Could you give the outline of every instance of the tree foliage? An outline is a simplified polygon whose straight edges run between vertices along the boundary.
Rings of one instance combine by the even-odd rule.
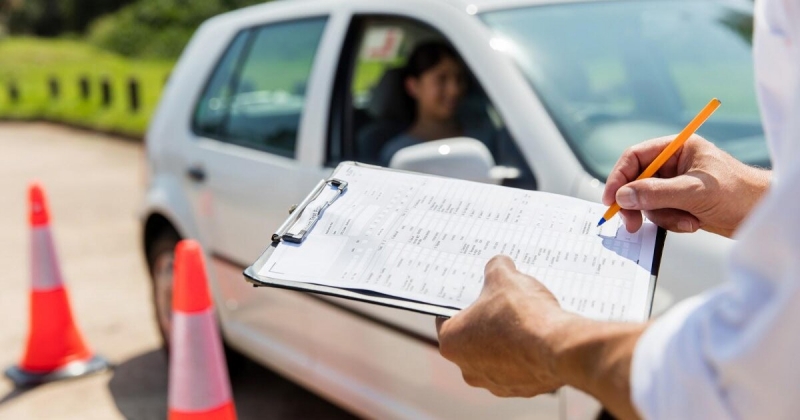
[[[121,9],[115,13],[98,19],[90,28],[89,39],[95,44],[126,56],[141,57],[170,58],[177,57],[200,24],[212,16],[238,8],[264,2],[264,0],[139,0],[134,3]]]
[[[86,36],[94,45],[131,57],[173,58],[177,57],[196,29],[203,21],[215,15],[246,6],[264,2],[266,0],[0,0],[0,13],[7,14],[4,20],[0,15],[0,25],[5,19],[9,31],[13,34],[26,34],[49,37],[58,36],[68,33]]]
[[[8,26],[12,34],[29,34],[41,36],[56,36],[65,32],[78,33],[84,32],[91,21],[100,16],[117,10],[122,7],[136,0],[6,0],[1,2],[8,13]]]

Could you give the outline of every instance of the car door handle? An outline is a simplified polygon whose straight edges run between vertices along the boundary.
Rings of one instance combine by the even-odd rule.
[[[201,183],[205,181],[206,177],[206,173],[203,167],[198,165],[194,165],[187,169],[187,176],[192,180],[196,182]]]

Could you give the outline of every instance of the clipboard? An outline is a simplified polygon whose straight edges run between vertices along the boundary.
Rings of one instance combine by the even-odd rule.
[[[328,202],[307,229],[299,229],[299,233],[289,233],[293,223],[297,222],[307,208],[321,193],[327,187],[338,187],[339,194],[336,198],[346,193],[348,183],[334,178],[329,178],[318,183],[299,205],[291,207],[289,216],[272,236],[272,242],[253,264],[243,271],[244,279],[255,287],[269,287],[341,298],[445,318],[449,318],[459,312],[458,308],[429,304],[367,290],[342,288],[310,283],[270,278],[258,274],[267,262],[281,241],[300,243],[323,215],[324,209],[334,201]],[[659,227],[657,233],[646,305],[651,313],[653,300],[667,230]],[[334,170],[333,174],[344,166],[351,165],[404,173],[410,172],[386,168],[349,161],[340,163]]]

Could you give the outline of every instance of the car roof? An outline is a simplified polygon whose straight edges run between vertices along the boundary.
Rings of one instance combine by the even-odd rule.
[[[614,1],[621,1],[619,0],[439,0],[463,10],[472,9],[469,13],[479,13],[487,11],[507,9],[528,6],[557,4],[570,3],[577,3],[603,1],[609,2]],[[752,4],[749,0],[727,0],[728,3],[743,5]]]
[[[615,1],[613,0],[433,0],[451,5],[460,10],[474,9],[471,13],[478,13],[484,11],[504,9],[533,5],[541,5],[565,3],[604,1]],[[357,2],[362,0],[339,0],[344,3]],[[310,1],[315,0],[282,0],[287,2]]]
[[[217,24],[245,19],[254,12],[264,12],[277,9],[294,9],[300,4],[310,6],[338,4],[351,6],[361,4],[373,6],[380,3],[375,0],[277,0],[254,5],[224,13],[209,19],[208,23]],[[426,0],[452,6],[455,9],[471,14],[475,14],[486,11],[505,9],[528,6],[567,3],[603,1],[619,1],[617,0]]]
[[[466,11],[471,14],[473,14],[490,11],[515,8],[529,6],[574,3],[580,3],[606,1],[606,2],[617,1],[624,1],[622,0],[435,0],[437,1],[448,4],[460,10]],[[720,1],[742,5],[752,5],[752,0],[717,0]],[[343,3],[359,2],[363,0],[338,0]],[[283,0],[288,2],[307,1],[315,1],[313,0]]]
[[[478,13],[486,11],[513,8],[532,5],[540,5],[564,3],[584,2],[593,1],[601,1],[599,0],[441,0],[463,10],[469,8],[473,9],[471,13]]]
[[[449,5],[456,9],[472,15],[491,11],[532,6],[577,3],[602,2],[637,1],[646,1],[644,0],[427,0]],[[283,0],[267,2],[224,13],[210,19],[207,23],[214,24],[223,24],[223,22],[238,22],[253,17],[253,12],[269,13],[274,10],[288,8],[294,10],[299,3],[312,6],[336,4],[351,5],[363,4],[372,6],[376,5],[376,0]],[[706,1],[713,1],[734,4],[752,9],[752,0],[702,0]]]

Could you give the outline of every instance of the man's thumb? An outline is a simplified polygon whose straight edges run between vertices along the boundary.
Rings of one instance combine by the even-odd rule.
[[[651,178],[634,181],[620,188],[616,194],[617,203],[624,209],[637,210],[655,210],[672,208],[691,212],[696,206],[698,199],[702,201],[702,186],[697,178],[686,176],[679,176],[672,178]]]

